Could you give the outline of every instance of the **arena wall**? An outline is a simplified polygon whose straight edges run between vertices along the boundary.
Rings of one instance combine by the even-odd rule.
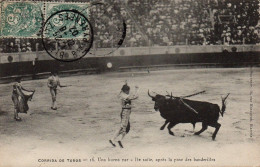
[[[260,49],[259,45],[238,45],[224,46],[171,46],[167,47],[157,46],[152,47],[120,48],[108,56],[104,56],[107,51],[106,49],[91,50],[92,54],[87,54],[85,57],[78,61],[72,62],[61,62],[55,60],[44,51],[38,52],[14,53],[1,53],[0,60],[0,77],[3,78],[15,75],[28,75],[46,73],[50,72],[53,69],[57,69],[62,72],[93,71],[97,72],[118,70],[126,68],[143,68],[141,67],[149,68],[155,66],[167,66],[172,65],[179,66],[183,65],[188,66],[192,66],[196,65],[201,66],[237,67],[252,65],[259,65],[260,61]],[[106,64],[110,62],[112,64],[112,68],[108,68]]]

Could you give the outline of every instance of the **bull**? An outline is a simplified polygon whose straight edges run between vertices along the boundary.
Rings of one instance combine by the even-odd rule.
[[[164,124],[161,128],[162,131],[169,122],[167,128],[170,135],[175,135],[171,130],[174,126],[180,123],[192,123],[194,128],[197,122],[202,122],[202,129],[194,133],[194,135],[199,135],[203,132],[210,126],[216,128],[212,136],[212,140],[215,140],[217,134],[222,124],[218,123],[219,115],[223,117],[226,107],[226,100],[229,94],[222,99],[222,106],[220,110],[219,105],[207,102],[190,100],[180,97],[175,97],[171,95],[169,98],[165,96],[157,94],[155,96],[151,96],[148,89],[148,96],[152,98],[155,103],[154,107],[155,111],[159,111],[162,117],[166,120]]]

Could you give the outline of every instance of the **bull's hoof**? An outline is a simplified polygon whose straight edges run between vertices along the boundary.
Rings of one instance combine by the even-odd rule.
[[[165,127],[161,127],[160,130],[164,130]]]
[[[195,132],[194,135],[199,135],[201,133]]]
[[[169,134],[173,136],[174,136],[174,133],[170,131],[169,130]]]
[[[212,140],[215,141],[216,136],[212,136]]]

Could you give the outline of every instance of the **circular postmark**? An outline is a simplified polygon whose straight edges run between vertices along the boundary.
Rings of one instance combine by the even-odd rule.
[[[46,51],[50,56],[59,61],[69,62],[78,60],[86,55],[89,51],[92,46],[93,40],[93,29],[87,17],[80,12],[76,10],[61,10],[52,14],[45,22],[42,29],[42,40],[43,46]]]

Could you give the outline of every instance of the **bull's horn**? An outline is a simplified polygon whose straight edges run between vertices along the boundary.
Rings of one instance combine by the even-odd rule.
[[[148,96],[152,98],[154,98],[154,97],[150,95],[149,90],[148,88]]]
[[[222,98],[224,97],[221,96],[223,102],[225,102],[225,101],[229,95],[230,94],[229,92],[226,96],[227,97]]]

